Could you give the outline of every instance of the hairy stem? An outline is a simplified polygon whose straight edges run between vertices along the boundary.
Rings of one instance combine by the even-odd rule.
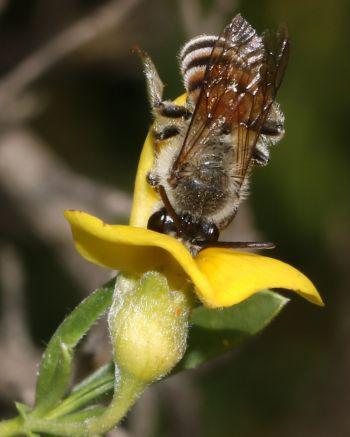
[[[0,422],[0,436],[4,437],[11,436],[20,435],[23,426],[23,422],[22,418],[18,417],[13,419],[7,420]]]
[[[103,434],[115,427],[126,414],[146,388],[147,384],[136,380],[128,375],[123,375],[119,377],[119,385],[112,401],[106,410],[100,415],[84,421],[72,422],[36,418],[29,415],[24,419],[19,417],[6,421],[0,423],[0,433],[1,437],[21,435],[25,433],[32,432],[47,433],[61,436],[80,437],[88,437]]]
[[[86,435],[92,436],[96,434],[101,434],[106,432],[115,427],[126,414],[131,407],[141,395],[145,389],[147,385],[146,383],[137,380],[127,375],[123,375],[120,381],[119,389],[117,391],[108,409],[103,414],[88,421],[86,427],[87,433]]]

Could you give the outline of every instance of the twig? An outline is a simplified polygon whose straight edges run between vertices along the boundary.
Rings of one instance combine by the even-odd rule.
[[[214,34],[221,30],[222,25],[231,18],[228,14],[231,14],[239,2],[238,0],[216,0],[210,10],[206,15],[202,10],[201,5],[199,0],[178,0],[180,9],[181,17],[185,32],[188,37],[192,37],[205,32]]]
[[[102,33],[109,30],[121,22],[124,18],[141,0],[115,0],[101,7],[90,15],[81,19],[70,27],[54,38],[45,45],[30,55],[16,66],[0,83],[0,108],[4,109],[9,102],[14,99],[52,66],[66,56],[70,54]]]
[[[8,4],[9,2],[9,0],[0,0],[0,14],[1,14]]]
[[[41,141],[27,129],[19,129],[13,130],[8,129],[1,137],[0,146],[0,184],[32,231],[43,241],[50,245],[58,257],[83,287],[89,290],[103,279],[96,274],[96,270],[85,262],[74,252],[69,227],[63,217],[63,210],[71,208],[84,210],[102,217],[107,221],[128,217],[131,204],[131,200],[129,196],[115,189],[88,179],[73,172]]]
[[[159,406],[158,403],[157,387],[153,386],[148,388],[148,390],[144,394],[138,401],[130,412],[128,417],[129,423],[129,430],[132,437],[149,437],[154,435],[157,423]]]
[[[187,36],[193,36],[201,32],[200,25],[201,27],[201,20],[202,16],[200,4],[199,0],[179,0],[179,4],[181,15],[183,25]]]
[[[28,327],[26,321],[24,298],[23,293],[25,283],[24,272],[19,254],[13,246],[0,246],[0,285],[3,292],[1,305],[2,309],[2,318],[0,326],[1,337],[0,340],[0,360],[1,364],[0,383],[0,391],[4,400],[15,397],[19,400],[29,403],[33,402],[34,392],[34,380],[35,370],[39,357],[39,351],[36,350],[28,334]]]
[[[24,274],[20,258],[14,247],[10,246],[0,247],[0,281],[1,287],[4,291],[2,298],[2,306],[4,309],[1,322],[1,340],[10,343],[15,337],[20,343],[27,342],[29,337],[27,337],[26,316],[24,308],[23,294],[24,282]],[[20,346],[17,342],[12,342],[13,345]]]

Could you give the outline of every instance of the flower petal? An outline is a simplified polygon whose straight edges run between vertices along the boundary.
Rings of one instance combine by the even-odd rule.
[[[208,306],[217,307],[231,306],[245,300],[253,294],[267,288],[282,288],[295,291],[310,302],[322,306],[323,302],[318,292],[310,280],[295,268],[281,261],[271,258],[254,254],[235,251],[228,249],[208,248],[200,252],[196,259],[197,264],[200,270],[207,278],[212,286],[212,290],[210,295],[205,295],[205,290],[201,290],[201,299],[206,302]]]
[[[146,138],[141,154],[135,181],[133,205],[129,222],[131,226],[142,227],[146,228],[148,220],[154,209],[155,204],[159,201],[159,197],[155,191],[147,182],[147,175],[153,164],[154,158],[154,148],[152,134],[150,130]],[[174,101],[175,104],[184,105],[188,94],[183,94]]]
[[[285,288],[295,291],[311,302],[319,305],[323,305],[322,299],[309,279],[300,272],[291,266],[278,260],[253,254],[234,251],[226,249],[217,249],[213,248],[202,250],[194,260],[186,247],[179,241],[172,237],[142,228],[120,225],[108,225],[97,218],[81,211],[66,211],[65,216],[71,225],[74,238],[78,252],[86,259],[101,266],[132,273],[141,273],[148,270],[155,270],[166,273],[178,284],[188,276],[194,285],[198,296],[205,305],[211,307],[222,307],[234,305],[246,299],[255,293],[267,288]]]
[[[146,138],[141,154],[136,176],[135,182],[133,204],[129,222],[131,226],[141,227],[146,228],[148,219],[153,211],[155,203],[159,201],[159,197],[153,188],[147,182],[147,174],[152,166],[154,159],[154,151],[152,134],[149,132]]]
[[[83,257],[89,261],[102,266],[131,273],[140,273],[150,270],[156,270],[160,272],[165,272],[178,282],[190,279],[206,296],[212,293],[210,285],[205,276],[201,273],[187,248],[179,241],[169,236],[142,228],[122,225],[108,225],[97,218],[81,211],[70,210],[65,212],[65,216],[71,226],[77,250]]]

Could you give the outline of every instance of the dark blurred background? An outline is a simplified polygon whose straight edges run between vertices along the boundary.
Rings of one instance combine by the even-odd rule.
[[[0,369],[0,416],[13,415],[13,400],[32,403],[38,361],[43,348],[62,319],[87,293],[107,279],[111,273],[87,263],[75,253],[68,228],[61,213],[67,208],[85,209],[111,222],[127,222],[138,155],[151,120],[140,62],[129,50],[136,42],[151,54],[167,87],[166,94],[170,99],[183,92],[176,58],[179,47],[190,37],[203,32],[216,33],[239,11],[259,30],[286,22],[291,33],[292,48],[289,66],[279,96],[286,118],[286,137],[272,153],[270,166],[254,171],[250,198],[228,232],[243,239],[253,235],[273,241],[279,246],[273,255],[298,267],[314,281],[325,300],[326,308],[320,309],[293,295],[291,302],[274,323],[259,336],[233,353],[202,367],[159,383],[145,394],[119,430],[110,435],[135,437],[174,436],[209,437],[350,436],[350,380],[349,157],[349,37],[350,3],[346,0],[212,0],[108,0],[0,0]],[[92,339],[84,344],[80,360],[91,369],[108,360],[108,352],[95,339],[104,334],[97,329]]]

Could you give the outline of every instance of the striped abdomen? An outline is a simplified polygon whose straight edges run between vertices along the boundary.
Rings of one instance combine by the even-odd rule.
[[[213,47],[219,36],[207,35],[203,35],[194,38],[187,43],[185,45],[180,52],[179,56],[180,60],[180,66],[183,77],[185,88],[188,93],[191,97],[194,103],[196,102],[201,88],[208,62],[212,53]]]

